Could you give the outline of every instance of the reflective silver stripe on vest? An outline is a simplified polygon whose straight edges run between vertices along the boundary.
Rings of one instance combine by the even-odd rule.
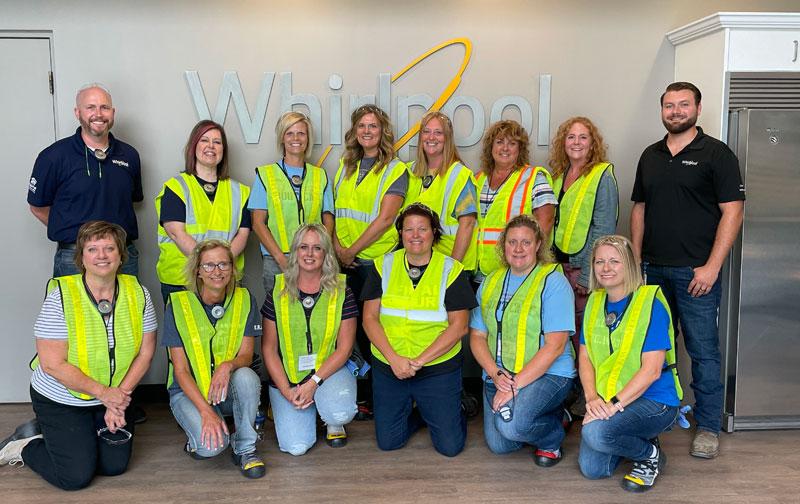
[[[191,192],[186,181],[182,175],[176,178],[182,189],[185,198],[186,214],[186,218],[185,225],[196,225],[197,223],[192,200],[191,196]]]
[[[414,321],[441,322],[447,321],[448,317],[444,302],[447,285],[447,280],[454,265],[454,260],[448,256],[444,260],[442,276],[440,280],[439,297],[438,303],[439,309],[435,310],[407,310],[388,308],[381,306],[380,313],[384,315],[406,318]],[[392,269],[394,254],[386,254],[383,261],[381,285],[383,293],[388,290],[388,284]]]
[[[369,214],[356,210],[345,208],[336,208],[336,218],[348,218],[362,222],[366,222],[367,223],[371,222]]]
[[[445,215],[445,211],[447,213],[449,197],[452,193],[460,171],[464,167],[461,163],[457,163],[455,167],[451,171],[446,183],[445,189],[442,200],[442,207],[439,213],[442,227],[445,235],[451,236],[455,236],[458,229],[458,224],[452,225],[445,224],[444,221],[449,218],[449,215]],[[455,195],[456,199],[459,195]]]
[[[239,183],[229,179],[228,185],[231,189],[231,223],[228,234],[229,238],[226,240],[231,241],[238,231],[241,220],[242,205],[241,188]]]
[[[511,197],[511,204],[513,209],[523,208],[524,199],[526,196],[525,188],[535,171],[533,168],[529,167],[524,170],[521,176],[514,192]],[[511,217],[516,216],[516,214],[509,216]]]
[[[482,241],[486,242],[487,241],[494,241],[494,242],[498,241],[500,237],[501,231],[496,231],[484,230],[483,234]]]
[[[394,159],[387,165],[381,178],[370,218],[371,219],[365,222],[371,222],[377,219],[379,213],[381,201],[382,200],[381,196],[384,192],[383,189],[390,174],[395,166],[400,162],[398,159]]]

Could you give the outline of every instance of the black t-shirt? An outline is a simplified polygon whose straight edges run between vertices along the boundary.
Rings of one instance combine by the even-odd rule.
[[[469,276],[466,271],[462,271],[453,282],[445,291],[445,309],[449,311],[470,310],[478,305],[475,295],[470,283]],[[424,367],[418,371],[411,380],[443,374],[454,371],[462,366],[463,358],[463,350],[452,358],[442,363]],[[381,278],[374,267],[370,269],[361,293],[361,300],[366,301],[382,297],[383,292]],[[376,372],[392,375],[391,367],[377,359],[372,359],[372,364]],[[420,270],[424,274],[426,266],[421,266]],[[412,284],[416,285],[420,279],[412,280]]]
[[[722,213],[718,205],[722,203],[743,200],[745,196],[738,160],[733,152],[723,143],[707,135],[698,127],[697,137],[673,158],[666,144],[666,137],[645,149],[638,164],[631,200],[645,203],[644,233],[642,251],[643,260],[659,265],[699,267],[706,263],[712,249],[717,229]]]

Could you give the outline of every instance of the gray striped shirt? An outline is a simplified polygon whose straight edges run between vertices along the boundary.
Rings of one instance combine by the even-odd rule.
[[[61,293],[59,289],[53,289],[46,297],[34,326],[34,335],[36,339],[68,340],[68,333],[61,300]],[[53,401],[62,404],[81,407],[94,406],[102,404],[98,399],[82,400],[72,395],[65,386],[44,371],[41,365],[34,371],[31,378],[31,386],[39,393]],[[149,292],[144,286],[145,306],[143,324],[143,333],[155,331],[157,327],[156,316]],[[113,313],[107,322],[108,343],[111,348],[114,344],[113,327]]]

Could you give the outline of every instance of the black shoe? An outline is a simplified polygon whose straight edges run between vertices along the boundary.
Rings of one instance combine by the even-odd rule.
[[[134,424],[141,424],[147,421],[147,416],[143,408],[137,405],[131,405],[131,414],[132,420]]]
[[[242,474],[246,477],[252,479],[257,479],[263,477],[266,472],[265,464],[255,451],[249,453],[238,455],[232,452],[232,457],[233,463],[239,467]]]
[[[555,451],[538,449],[534,453],[534,461],[537,466],[547,468],[551,467],[559,463],[563,457],[561,450],[559,449],[553,450]]]
[[[656,454],[648,459],[638,461],[634,461],[631,471],[625,475],[621,482],[622,488],[629,491],[639,493],[650,490],[654,484],[659,473],[663,471],[666,465],[666,456],[663,451],[656,442]]]
[[[374,419],[374,415],[372,406],[371,402],[365,401],[357,401],[357,413],[355,419],[358,421],[363,421],[370,420]]]
[[[477,398],[473,395],[469,393],[465,390],[462,390],[461,401],[461,405],[464,412],[468,419],[477,416],[479,412],[479,402]]]
[[[191,450],[189,442],[187,441],[184,447],[184,450],[192,459],[197,460],[207,460],[208,458],[202,456]]]
[[[16,427],[15,431],[8,437],[1,442],[0,443],[0,450],[2,450],[6,445],[12,441],[33,437],[41,434],[41,430],[39,427],[38,420],[34,418]]]
[[[326,443],[330,446],[334,448],[339,448],[345,446],[347,443],[347,435],[345,430],[343,426],[334,426],[328,425],[326,428]]]

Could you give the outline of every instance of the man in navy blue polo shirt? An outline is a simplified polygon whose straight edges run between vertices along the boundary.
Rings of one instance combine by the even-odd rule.
[[[745,195],[737,158],[725,144],[705,134],[696,124],[701,108],[701,93],[697,87],[687,81],[669,84],[661,98],[662,121],[668,133],[662,140],[646,148],[639,161],[632,195],[631,232],[634,251],[641,261],[647,283],[661,286],[670,306],[675,327],[679,324],[692,365],[692,387],[696,402],[694,412],[697,428],[690,451],[691,455],[702,458],[715,458],[719,451],[718,434],[721,428],[723,393],[717,319],[721,295],[719,272],[742,224]]]
[[[28,202],[33,215],[46,226],[48,239],[59,244],[54,258],[53,277],[79,273],[73,261],[77,231],[83,223],[93,220],[102,220],[118,224],[127,232],[129,259],[121,268],[122,273],[138,275],[138,252],[133,242],[138,236],[138,228],[133,203],[143,200],[139,155],[133,147],[115,138],[110,132],[114,122],[114,110],[110,93],[102,85],[94,83],[79,89],[76,98],[75,115],[80,124],[74,135],[60,140],[43,150],[36,159],[29,185]]]

